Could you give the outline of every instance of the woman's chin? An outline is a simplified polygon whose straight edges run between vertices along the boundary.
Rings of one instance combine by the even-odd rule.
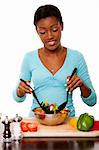
[[[50,51],[54,51],[59,47],[56,45],[52,45],[50,46],[45,46],[46,49]]]

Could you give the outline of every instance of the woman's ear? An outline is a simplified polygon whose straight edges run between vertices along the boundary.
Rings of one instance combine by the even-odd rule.
[[[64,25],[65,24],[61,23],[61,29],[63,32]]]

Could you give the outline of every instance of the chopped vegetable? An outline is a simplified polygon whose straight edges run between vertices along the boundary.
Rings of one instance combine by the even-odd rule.
[[[45,112],[41,112],[40,114],[39,112],[39,117],[40,119],[44,119],[45,117]]]
[[[54,107],[55,105],[54,104],[50,104],[49,109],[51,110],[49,111],[54,111]]]
[[[33,132],[37,131],[37,124],[35,123],[28,123],[26,124],[29,132]]]
[[[21,130],[24,132],[28,132],[28,129],[26,123],[22,121],[20,124]]]
[[[38,127],[37,123],[33,122],[26,122],[22,121],[20,124],[21,129],[23,132],[27,132],[30,131],[28,132],[33,132],[37,131]]]
[[[88,114],[89,113],[84,113],[83,115],[82,113],[78,119],[77,124],[77,129],[81,131],[88,131],[93,127],[94,123],[94,117]]]
[[[45,106],[46,106],[50,105],[48,104],[48,100],[45,101]]]
[[[56,103],[50,104],[49,105],[48,100],[46,100],[41,103],[44,108],[45,108],[48,113],[52,113],[53,111],[55,114],[58,109],[58,107]]]
[[[44,119],[45,117],[45,112],[40,108],[35,109],[34,111],[39,118],[40,119]]]

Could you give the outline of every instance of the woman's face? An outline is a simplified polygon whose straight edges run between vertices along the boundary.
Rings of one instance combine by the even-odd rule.
[[[37,32],[40,38],[43,43],[45,48],[48,50],[54,50],[58,48],[61,44],[60,43],[61,36],[61,32],[63,29],[63,25],[61,24],[60,23],[57,19],[56,17],[48,17],[43,19],[42,19],[38,21],[37,26]]]

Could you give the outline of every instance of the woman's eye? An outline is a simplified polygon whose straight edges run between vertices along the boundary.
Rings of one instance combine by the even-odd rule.
[[[45,34],[45,31],[41,31],[38,33],[42,34]]]
[[[58,28],[52,28],[53,33],[54,32],[57,32],[58,30]]]

